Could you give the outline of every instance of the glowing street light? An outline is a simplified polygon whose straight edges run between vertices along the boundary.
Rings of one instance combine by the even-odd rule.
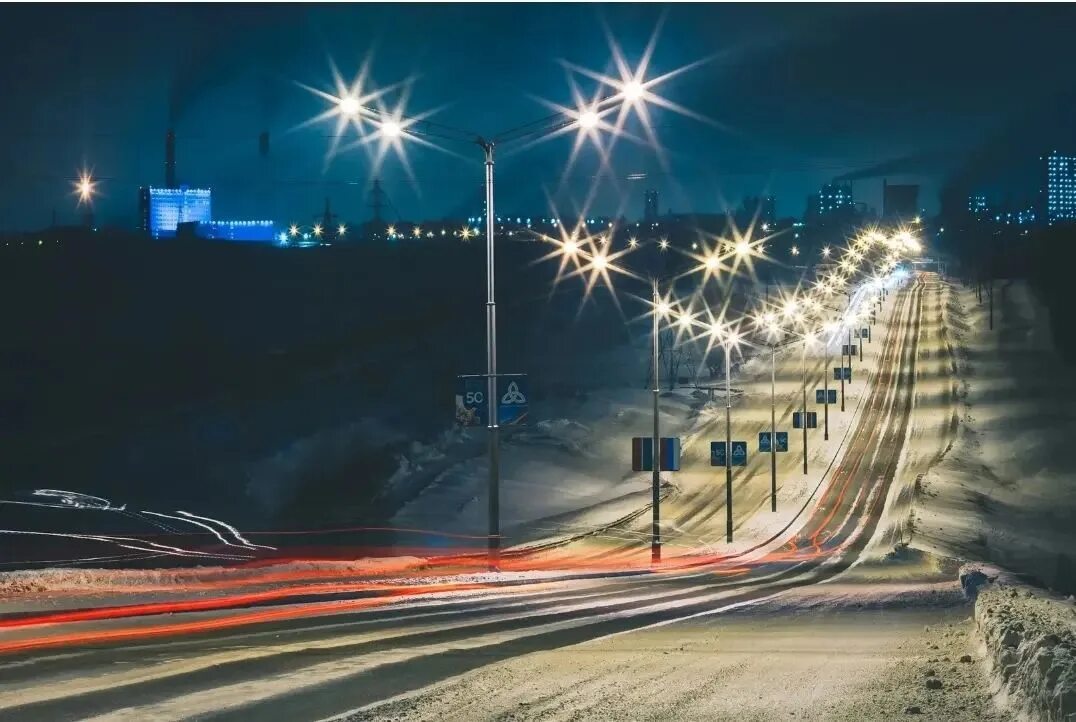
[[[290,236],[295,237],[299,236],[299,230],[298,226],[294,224],[290,226],[289,231]]]
[[[637,247],[639,242],[636,237],[633,236],[628,239],[628,246],[633,249]]]
[[[92,202],[92,199],[95,192],[95,183],[88,172],[83,172],[75,184],[76,191],[78,195],[78,205],[88,204]]]
[[[340,224],[337,230],[337,235],[340,237],[344,237],[347,231],[346,224]]]
[[[581,112],[577,120],[579,127],[585,130],[591,130],[597,127],[600,121],[600,118],[597,112],[591,109],[588,109]]]
[[[669,239],[662,237],[659,242],[659,248],[663,251],[667,250],[669,246]]]
[[[631,79],[622,86],[621,93],[624,99],[630,102],[634,102],[640,100],[643,96],[645,92],[645,87],[639,80]]]
[[[322,235],[322,228],[319,224],[315,224],[312,230],[315,237],[320,239]]]
[[[794,256],[798,256],[800,252],[797,246],[794,244],[791,248],[791,255]]]
[[[351,117],[355,117],[359,115],[361,108],[361,103],[355,96],[345,95],[338,100],[338,108],[340,113],[345,116]]]
[[[824,258],[828,258],[831,254],[831,250],[829,246],[825,246],[822,250],[822,255]]]
[[[403,134],[403,128],[399,122],[390,119],[383,122],[380,126],[380,131],[383,136],[390,139],[397,139]]]
[[[734,244],[734,253],[740,258],[746,258],[751,252],[751,243],[745,239],[741,239]]]

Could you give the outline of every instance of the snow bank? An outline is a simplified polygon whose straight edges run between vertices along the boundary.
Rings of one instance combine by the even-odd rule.
[[[989,329],[988,303],[978,304],[973,289],[953,286],[945,316],[951,347],[943,357],[934,356],[923,365],[936,364],[939,378],[949,378],[928,401],[939,411],[939,421],[952,420],[951,446],[922,480],[915,504],[913,546],[947,556],[987,561],[1035,578],[1042,585],[1064,593],[1076,592],[1076,496],[1071,493],[1076,460],[1071,451],[1072,402],[1076,399],[1076,378],[1055,352],[1047,311],[1023,282],[996,283],[994,330]],[[956,380],[947,367],[955,360]]]
[[[394,572],[416,567],[426,561],[418,557],[393,557],[389,558],[366,558],[343,561],[295,561],[277,564],[242,567],[200,567],[180,569],[96,569],[54,568],[38,570],[22,570],[0,573],[0,599],[27,593],[71,591],[82,592],[153,589],[182,591],[192,584],[209,583],[219,580],[233,581],[247,579],[254,585],[268,578],[300,579],[307,575],[311,578],[328,575],[357,577]]]
[[[975,622],[1000,694],[1017,713],[1032,719],[1066,721],[1076,719],[1076,609],[1071,596],[1066,599],[1020,583],[995,568],[966,564],[961,570],[960,578],[965,590],[976,597]]]

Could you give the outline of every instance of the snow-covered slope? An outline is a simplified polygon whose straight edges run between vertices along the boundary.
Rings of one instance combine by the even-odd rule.
[[[1076,457],[1071,450],[1076,382],[1053,350],[1047,311],[1024,282],[996,282],[995,327],[990,331],[987,296],[980,306],[972,288],[953,287],[948,314],[959,381],[956,391],[959,419],[954,440],[944,457],[920,482],[914,522],[914,546],[950,556],[994,562],[1013,571],[1029,575],[1049,587],[1070,592],[1076,589]]]

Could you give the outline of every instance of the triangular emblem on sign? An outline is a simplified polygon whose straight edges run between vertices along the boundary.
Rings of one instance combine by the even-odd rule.
[[[526,399],[520,390],[516,381],[511,381],[505,393],[501,399],[501,403],[506,404],[526,404]]]

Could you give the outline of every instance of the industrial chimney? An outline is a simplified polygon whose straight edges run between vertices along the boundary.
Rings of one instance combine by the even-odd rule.
[[[166,135],[165,160],[165,188],[177,188],[176,177],[175,138],[174,129],[169,129]]]

